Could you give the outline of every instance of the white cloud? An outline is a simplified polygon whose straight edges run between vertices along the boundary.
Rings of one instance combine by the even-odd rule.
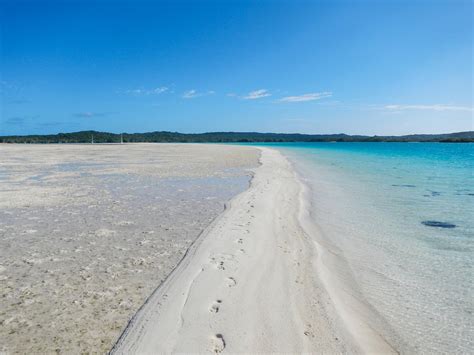
[[[109,112],[81,112],[77,113],[74,113],[73,116],[83,118],[103,117],[107,116],[111,113]]]
[[[389,105],[386,105],[382,108],[392,111],[415,110],[421,110],[442,111],[473,111],[473,107],[465,106],[443,105],[444,104],[422,105],[406,105],[393,104]]]
[[[189,90],[185,92],[184,93],[182,97],[187,99],[194,98],[198,96],[196,90]]]
[[[150,90],[150,94],[160,94],[165,92],[168,91],[168,88],[163,86],[161,87],[160,87]]]
[[[319,100],[323,98],[331,97],[332,96],[332,92],[322,92],[318,93],[311,93],[295,96],[290,96],[284,97],[279,100],[281,102],[303,102],[310,101]]]
[[[242,97],[243,99],[250,100],[259,99],[265,97],[271,96],[272,95],[268,92],[269,91],[264,89],[260,89],[248,93],[248,94]]]
[[[125,92],[126,94],[137,95],[158,95],[163,93],[169,90],[169,88],[164,86],[155,88],[149,89],[138,89],[126,90]]]
[[[211,90],[206,92],[197,92],[197,91],[193,89],[191,90],[185,91],[182,96],[182,98],[188,99],[197,98],[197,97],[211,95],[215,94],[215,91]]]
[[[126,90],[125,93],[129,94],[133,94],[137,95],[141,94],[143,90],[139,89],[134,89],[132,90]]]

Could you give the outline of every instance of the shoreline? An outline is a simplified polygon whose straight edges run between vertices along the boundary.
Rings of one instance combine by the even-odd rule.
[[[339,326],[346,332],[346,337],[354,342],[362,353],[399,353],[393,345],[378,331],[373,327],[385,327],[393,337],[393,331],[382,316],[365,299],[357,284],[354,276],[341,250],[329,240],[323,236],[323,233],[315,222],[312,216],[311,202],[311,187],[303,182],[299,172],[294,168],[302,188],[300,201],[301,207],[299,219],[302,227],[313,245],[316,255],[313,265],[314,271],[318,276],[318,281],[330,299],[330,305],[325,309],[339,319]]]
[[[352,306],[361,310],[361,305],[344,296],[338,297],[339,290],[332,281],[324,259],[324,248],[312,237],[317,231],[311,223],[307,188],[286,157],[276,150],[258,147],[261,151],[260,166],[256,169],[249,188],[231,200],[227,209],[208,227],[188,250],[186,255],[165,281],[158,287],[135,315],[113,348],[110,353],[177,352],[197,351],[262,352],[274,351],[295,352],[396,352],[375,330],[362,321]]]
[[[391,147],[389,151],[380,148],[368,151],[364,148],[307,149],[297,144],[280,150],[289,158],[309,189],[311,221],[316,231],[311,233],[317,243],[322,243],[322,259],[327,268],[320,268],[333,290],[332,299],[339,303],[338,310],[346,314],[340,319],[349,319],[347,312],[354,313],[355,320],[362,319],[399,352],[411,353],[424,349],[433,353],[466,352],[472,348],[472,324],[467,311],[471,305],[465,291],[469,289],[469,251],[473,250],[469,232],[473,230],[468,213],[472,210],[468,193],[472,192],[463,184],[468,181],[469,169],[462,167],[463,155],[470,152],[441,148],[426,148],[419,146],[412,151],[405,147]],[[425,226],[422,221],[429,219],[456,223],[457,228],[450,230]],[[461,161],[459,171],[453,172],[449,167]],[[362,329],[355,323],[351,326],[362,336]],[[453,327],[445,328],[446,319],[453,323]],[[464,154],[454,161],[450,159],[457,153]]]

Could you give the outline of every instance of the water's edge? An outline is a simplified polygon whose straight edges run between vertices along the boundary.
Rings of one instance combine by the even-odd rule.
[[[339,321],[338,328],[347,337],[346,341],[354,344],[364,353],[394,353],[398,352],[396,345],[401,340],[380,313],[375,310],[367,301],[359,289],[350,267],[341,250],[325,236],[313,215],[312,189],[310,185],[305,182],[302,172],[298,170],[291,158],[282,153],[292,166],[296,178],[301,187],[299,199],[300,203],[299,220],[301,227],[314,245],[316,258],[313,262],[313,268],[323,288],[327,293],[331,302],[326,308],[327,314],[336,314]],[[386,330],[381,332],[381,327]]]
[[[473,349],[472,301],[469,296],[472,285],[472,221],[474,188],[472,172],[474,153],[468,145],[463,148],[437,145],[412,146],[332,145],[289,145],[273,146],[289,159],[305,187],[303,201],[306,205],[301,223],[312,238],[318,252],[315,271],[331,298],[344,326],[355,331],[357,336],[364,338],[364,332],[374,332],[399,352],[465,353]],[[425,221],[439,221],[432,226]]]

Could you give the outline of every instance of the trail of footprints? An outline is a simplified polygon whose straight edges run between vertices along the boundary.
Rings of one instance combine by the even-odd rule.
[[[233,262],[236,256],[232,254],[220,254],[218,255],[210,257],[210,263],[214,265],[218,270],[222,271],[226,271],[226,262]],[[215,353],[220,353],[226,348],[226,343],[223,334],[217,333],[211,337],[211,350]],[[221,307],[223,302],[221,299],[218,299],[213,302],[209,308],[209,312],[214,314],[218,313]],[[237,281],[234,277],[230,276],[225,279],[226,283],[229,288],[235,287],[237,285]],[[243,245],[245,240],[241,237],[234,241],[238,244]],[[246,227],[251,224],[248,222],[245,224],[238,224],[235,226],[242,227]],[[237,230],[233,229],[233,231],[238,231],[243,232],[249,234],[250,232],[247,228],[243,231],[239,229]],[[237,251],[243,254],[245,253],[245,249],[240,247]],[[254,208],[254,205],[249,202],[250,208]],[[250,209],[245,212],[250,213]],[[255,216],[251,216],[252,218]]]
[[[211,348],[212,352],[217,353],[221,353],[225,349],[226,345],[225,340],[223,334],[218,333],[211,337]],[[224,260],[219,260],[215,257],[210,257],[210,263],[214,264],[218,270],[222,271],[226,270],[224,261],[227,260],[233,260],[235,256],[223,254],[219,256]],[[214,314],[218,313],[222,304],[222,299],[218,299],[213,302],[209,308],[209,312]],[[234,277],[228,277],[225,279],[228,287],[233,287],[237,285],[237,282]]]
[[[219,333],[216,333],[211,339],[211,350],[215,353],[220,353],[225,349],[226,345],[225,340],[223,335]],[[222,304],[222,300],[218,299],[213,303],[209,309],[210,312],[215,314],[219,312],[221,304]]]
[[[222,271],[226,271],[226,262],[233,262],[236,256],[232,254],[218,254],[209,258],[210,263],[214,265],[217,270]],[[226,348],[226,343],[223,334],[217,333],[211,337],[211,348],[212,352],[216,353],[220,353]],[[210,313],[215,314],[219,313],[221,307],[223,302],[221,299],[217,299],[210,305],[209,310]],[[225,279],[226,283],[228,287],[233,287],[237,285],[237,281],[234,277],[230,276]],[[243,245],[243,239],[241,238],[236,242]],[[243,249],[238,250],[243,253],[246,251]]]

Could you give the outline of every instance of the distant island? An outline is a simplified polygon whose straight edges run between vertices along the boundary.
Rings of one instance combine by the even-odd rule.
[[[25,143],[36,144],[59,143],[146,143],[258,143],[266,142],[270,143],[287,142],[431,142],[464,143],[474,142],[474,131],[470,131],[444,134],[420,134],[397,136],[372,136],[337,134],[315,134],[281,133],[235,132],[215,132],[191,134],[163,131],[140,133],[113,133],[93,131],[79,131],[81,132],[62,133],[47,135],[0,136],[0,143]]]

